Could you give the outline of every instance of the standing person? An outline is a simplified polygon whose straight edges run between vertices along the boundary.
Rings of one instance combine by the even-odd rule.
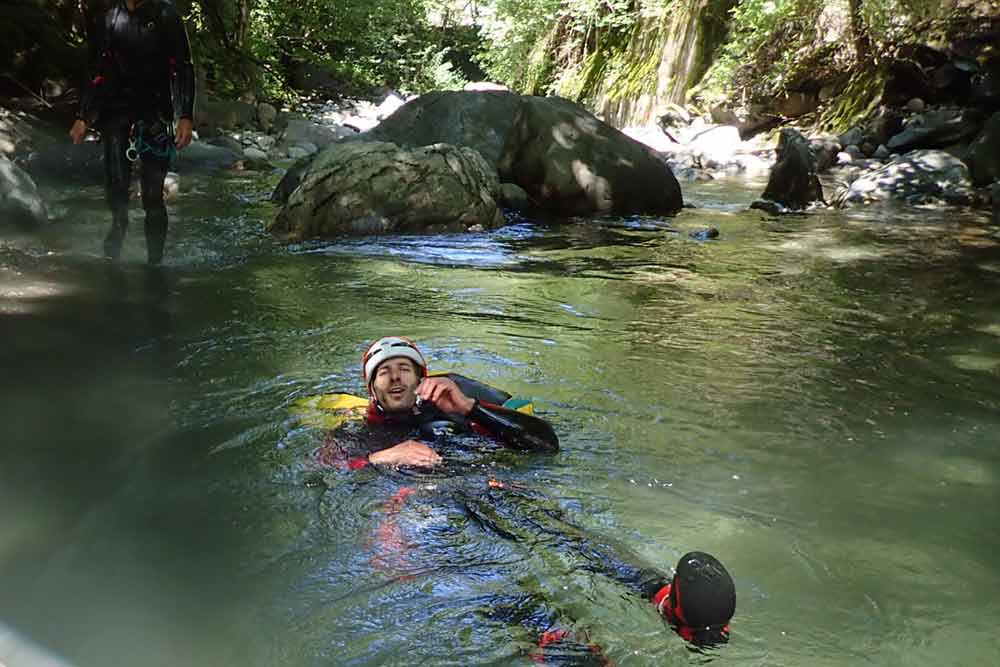
[[[168,223],[163,197],[164,180],[177,151],[191,142],[195,84],[194,73],[189,43],[184,27],[173,3],[166,0],[113,0],[110,9],[96,20],[90,35],[90,72],[83,90],[77,118],[69,131],[74,144],[82,143],[89,126],[101,130],[104,149],[106,195],[112,214],[112,225],[104,241],[104,255],[113,260],[119,257],[128,225],[128,201],[132,162],[141,158],[141,194],[144,211],[148,264],[157,266],[162,259]],[[179,116],[175,136],[172,128],[175,107]]]

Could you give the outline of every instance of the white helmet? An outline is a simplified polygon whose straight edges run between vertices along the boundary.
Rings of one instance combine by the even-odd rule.
[[[362,370],[364,380],[367,387],[371,390],[371,384],[376,370],[381,363],[391,358],[402,357],[410,359],[417,366],[421,376],[425,376],[427,372],[427,364],[422,354],[412,341],[403,337],[390,336],[381,338],[370,345],[363,355]]]

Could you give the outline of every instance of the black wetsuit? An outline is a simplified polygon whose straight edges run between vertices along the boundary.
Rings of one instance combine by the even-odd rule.
[[[82,93],[78,117],[101,131],[104,144],[106,195],[112,211],[112,228],[105,242],[105,254],[117,258],[128,224],[128,197],[132,164],[126,156],[131,134],[136,131],[141,152],[142,203],[146,213],[145,228],[149,261],[153,264],[160,262],[167,229],[167,216],[162,193],[173,145],[172,126],[175,108],[180,118],[192,118],[195,93],[194,72],[187,35],[174,5],[167,0],[144,0],[130,13],[124,0],[117,0],[106,13],[98,17],[91,29],[89,76]]]
[[[446,413],[433,406],[426,406],[418,413],[401,417],[385,417],[371,404],[365,423],[348,424],[329,434],[325,443],[316,453],[317,460],[324,466],[357,469],[368,465],[367,455],[392,446],[410,438],[437,445],[459,442],[454,436],[471,435],[484,435],[498,442],[505,448],[541,453],[554,453],[559,451],[558,438],[550,425],[538,417],[476,400],[476,405],[467,417],[452,413]],[[459,447],[451,453],[461,457],[463,450]],[[465,462],[455,461],[460,467]]]

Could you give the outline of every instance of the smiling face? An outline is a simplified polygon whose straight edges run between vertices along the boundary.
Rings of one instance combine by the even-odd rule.
[[[421,380],[417,367],[410,359],[402,357],[395,357],[387,360],[379,365],[372,381],[372,392],[384,411],[388,413],[407,413],[411,411],[416,401],[416,390]]]

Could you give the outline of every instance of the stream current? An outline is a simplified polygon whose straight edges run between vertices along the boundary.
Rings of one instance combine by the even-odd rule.
[[[98,188],[46,188],[59,223],[39,239],[6,239],[0,247],[0,441],[0,623],[76,665],[532,665],[538,634],[525,617],[548,613],[619,665],[986,665],[1000,655],[1000,449],[1000,249],[985,215],[948,208],[874,208],[774,218],[745,208],[763,185],[733,180],[685,185],[686,208],[678,217],[583,220],[557,225],[527,221],[481,235],[369,238],[281,247],[262,230],[276,210],[266,200],[271,182],[230,174],[187,178],[172,212],[165,270],[148,272],[137,203],[121,266],[96,256],[109,218]],[[561,436],[562,451],[553,458],[488,450],[455,453],[451,474],[329,470],[316,463],[326,433],[297,419],[291,408],[300,397],[336,391],[365,394],[357,366],[366,343],[387,333],[416,339],[436,370],[455,370],[528,398]],[[709,550],[728,566],[737,584],[737,609],[728,646],[694,653],[639,599],[545,538],[506,539],[462,511],[453,494],[480,488],[490,476],[537,491],[540,502],[598,539],[609,539],[665,570],[689,549]],[[404,485],[421,489],[399,509],[386,502]],[[687,233],[711,225],[721,230],[718,240],[699,242]]]

